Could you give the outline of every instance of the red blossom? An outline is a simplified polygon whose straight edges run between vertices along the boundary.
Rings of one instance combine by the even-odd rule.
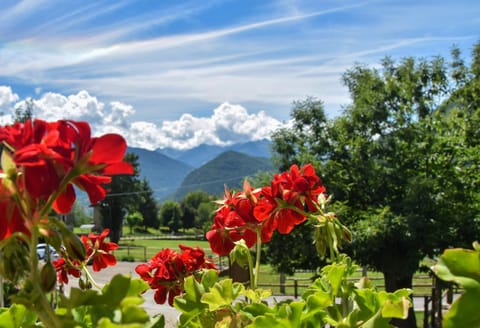
[[[4,150],[10,151],[15,162],[22,174],[24,181],[23,185],[30,196],[45,201],[54,193],[59,192],[53,206],[54,210],[59,213],[69,213],[75,200],[75,192],[72,185],[76,185],[87,193],[92,204],[96,204],[105,197],[106,193],[103,186],[111,181],[111,175],[122,174],[133,174],[133,167],[122,160],[126,150],[126,141],[118,134],[107,134],[100,137],[92,137],[88,123],[65,120],[50,123],[40,120],[28,121],[24,123],[17,123],[11,126],[0,127],[0,141],[7,145]],[[70,178],[67,185],[62,184],[66,177]]]
[[[203,250],[198,247],[194,248],[182,245],[179,246],[182,252],[180,253],[170,249],[164,249],[159,252],[148,262],[137,266],[135,270],[139,276],[149,284],[150,288],[155,289],[154,299],[156,303],[161,304],[165,303],[168,298],[168,302],[172,307],[174,297],[182,293],[185,278],[202,269],[215,269],[214,264],[205,259],[205,254]]]
[[[105,242],[104,239],[109,235],[109,229],[105,229],[100,235],[93,234],[89,234],[88,237],[82,236],[82,240],[86,246],[87,252],[87,259],[93,259],[93,270],[97,272],[109,266],[114,266],[117,262],[115,255],[108,253],[115,250],[119,247],[116,243],[110,242]]]
[[[270,185],[259,190],[255,190],[245,183],[243,192],[232,193],[227,189],[221,206],[215,216],[211,230],[207,232],[206,236],[213,251],[220,255],[228,255],[234,247],[234,243],[241,239],[245,240],[247,247],[251,247],[257,242],[257,232],[261,233],[261,242],[268,242],[276,229],[283,234],[290,233],[293,228],[306,220],[306,211],[317,211],[316,205],[319,195],[323,193],[325,189],[311,164],[307,164],[300,169],[294,164],[288,172],[275,175]]]
[[[64,284],[68,284],[69,280],[68,275],[71,275],[79,279],[81,272],[77,265],[72,265],[70,264],[75,262],[71,261],[67,261],[63,258],[61,258],[53,262],[53,264],[57,273],[58,278],[59,282]]]
[[[0,241],[9,237],[14,233],[19,232],[25,234],[30,237],[30,233],[22,216],[19,209],[15,203],[11,202],[11,192],[2,185],[0,185]]]
[[[252,247],[257,241],[257,229],[261,229],[260,222],[255,218],[254,214],[255,202],[256,198],[250,186],[246,184],[243,192],[238,192],[232,195],[227,189],[225,194],[225,198],[221,207],[216,213],[211,230],[206,233],[206,237],[213,252],[221,256],[228,255],[233,248],[235,242],[241,239],[245,240],[247,247]]]

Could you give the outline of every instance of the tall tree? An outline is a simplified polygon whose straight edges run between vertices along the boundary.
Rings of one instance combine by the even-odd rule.
[[[304,100],[294,102],[291,114],[292,127],[277,130],[272,136],[272,150],[274,160],[280,171],[287,171],[292,164],[302,165],[309,162],[320,168],[328,152],[327,125],[328,121],[324,111],[323,101],[310,97]],[[316,269],[322,262],[313,246],[313,229],[307,222],[294,228],[290,234],[283,235],[275,232],[270,242],[264,246],[268,261],[278,272],[291,275],[298,269]],[[255,176],[252,182],[253,186],[260,186],[269,184],[272,178],[271,174],[264,174]],[[285,249],[290,250],[285,253]]]
[[[180,204],[177,202],[169,200],[171,201],[165,201],[161,207],[160,212],[160,217],[161,221],[164,226],[168,226],[171,232],[176,233],[181,227],[181,220],[182,214]]]
[[[345,73],[343,80],[349,91],[352,101],[341,116],[325,124],[325,120],[319,118],[313,127],[323,127],[322,135],[303,123],[313,124],[293,110],[294,126],[274,136],[274,151],[287,163],[304,163],[313,159],[323,177],[328,191],[333,194],[342,218],[350,223],[355,237],[349,250],[358,262],[384,273],[387,291],[411,286],[413,274],[424,256],[436,254],[445,247],[470,243],[478,236],[479,226],[478,195],[478,163],[479,145],[474,133],[480,130],[479,121],[470,120],[471,115],[479,114],[475,94],[479,74],[475,74],[478,61],[479,46],[476,45],[471,68],[463,67],[458,55],[453,61],[452,80],[443,57],[430,60],[407,58],[397,63],[389,58],[384,59],[379,69],[357,65]],[[395,323],[403,327],[415,327],[413,310],[408,320]],[[313,151],[304,143],[318,146]],[[454,79],[457,83],[456,89],[451,89]]]
[[[159,229],[160,223],[158,217],[158,208],[156,200],[154,198],[154,193],[146,179],[140,181],[139,191],[140,197],[140,201],[137,206],[137,210],[142,214],[143,220],[143,225],[146,231],[148,226],[155,229]]]
[[[124,218],[127,213],[136,209],[136,207],[140,202],[140,190],[139,169],[138,156],[132,153],[127,153],[125,157],[125,161],[129,162],[134,169],[134,175],[117,175],[112,177],[112,181],[107,187],[108,193],[106,197],[99,205],[100,212],[102,217],[102,224],[104,228],[110,228],[110,240],[117,243],[119,242],[121,235]]]
[[[198,218],[199,212],[199,208],[201,204],[207,202],[211,202],[211,196],[207,193],[203,191],[199,190],[197,191],[193,191],[188,193],[183,199],[181,203],[182,217],[182,226],[184,229],[193,228],[191,227],[201,228],[202,225],[198,226],[199,219]]]
[[[32,99],[31,98],[27,98],[24,103],[24,104],[15,108],[13,120],[16,122],[25,122],[29,119],[33,119],[33,114],[34,104]]]

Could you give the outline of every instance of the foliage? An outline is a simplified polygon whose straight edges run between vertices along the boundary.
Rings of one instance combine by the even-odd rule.
[[[442,324],[444,328],[465,327],[476,327],[480,326],[480,314],[478,311],[478,301],[480,298],[480,246],[476,241],[473,245],[474,250],[468,249],[462,249],[458,248],[445,250],[438,262],[433,268],[436,275],[441,279],[445,281],[452,282],[464,289],[464,293],[455,300],[448,312],[444,315]]]
[[[19,106],[15,108],[13,120],[16,122],[24,123],[28,120],[32,120],[33,118],[34,105],[33,100],[32,98],[27,98],[25,101],[24,106]]]
[[[316,327],[328,324],[333,327],[392,327],[389,323],[391,318],[406,318],[410,302],[408,298],[410,290],[399,290],[394,293],[377,292],[364,277],[357,285],[348,279],[356,269],[348,257],[341,257],[340,261],[323,268],[321,275],[303,295],[301,300],[275,303],[270,307],[265,299],[270,296],[269,290],[247,289],[240,283],[227,279],[219,280],[216,271],[207,271],[198,282],[192,275],[185,281],[185,294],[175,298],[175,306],[181,313],[179,327],[211,327],[215,326],[234,327]]]
[[[14,305],[8,310],[2,312],[2,323],[7,322],[13,326],[29,325],[39,320],[47,327],[64,327],[73,326],[70,314],[62,311],[61,301],[55,311],[51,303],[57,280],[62,284],[67,282],[69,274],[79,278],[80,287],[88,289],[93,283],[86,264],[92,261],[94,272],[116,263],[116,258],[109,252],[117,248],[116,244],[104,241],[109,229],[98,236],[93,234],[79,238],[51,213],[66,214],[72,210],[76,197],[74,186],[79,187],[87,193],[91,202],[95,204],[107,195],[103,185],[111,181],[110,175],[134,173],[132,167],[123,160],[126,143],[120,135],[108,134],[97,138],[91,137],[89,124],[67,120],[52,122],[26,120],[26,122],[0,128],[0,140],[3,144],[1,165],[2,169],[0,191],[0,209],[2,221],[0,232],[0,272],[3,278],[20,287],[19,292],[10,297]],[[48,251],[46,263],[40,265],[36,252],[40,237],[63,257],[52,263]],[[146,322],[145,316],[138,317],[133,311],[131,317],[127,313],[119,322]],[[117,308],[121,299],[108,296],[100,298],[104,303],[106,298],[115,302],[106,305]],[[94,296],[86,290],[79,299],[83,302]],[[111,289],[105,289],[107,295],[115,292]],[[100,307],[96,306],[91,311],[96,312]],[[106,312],[102,312],[102,316],[107,317]],[[75,308],[79,308],[80,304],[76,303]],[[71,297],[76,294],[72,290]]]
[[[160,220],[164,226],[168,226],[171,232],[175,233],[180,229],[181,225],[181,219],[182,215],[181,208],[179,203],[171,200],[164,202],[161,207],[159,214],[160,216]]]
[[[205,211],[209,207],[213,210],[213,200],[211,196],[207,193],[200,190],[190,192],[185,196],[181,202],[182,218],[182,222],[184,230],[193,227],[201,229],[206,220],[210,221],[210,215],[205,215],[205,213],[202,213],[203,217],[200,217],[200,209],[202,206],[202,211]],[[206,205],[206,204],[210,204],[210,206]]]
[[[139,190],[140,200],[139,204],[137,205],[137,209],[142,215],[143,219],[142,223],[146,231],[147,227],[158,229],[160,225],[158,217],[158,208],[156,200],[154,198],[154,194],[147,180],[143,178],[140,182]]]
[[[134,227],[136,227],[140,225],[144,220],[142,213],[135,211],[136,212],[128,213],[125,218],[125,219],[130,229],[130,232],[132,235]]]
[[[110,237],[112,241],[118,243],[120,239],[124,217],[131,210],[135,210],[140,202],[140,194],[138,193],[140,185],[138,163],[138,156],[131,153],[127,153],[124,160],[129,163],[134,169],[134,174],[128,175],[116,175],[112,177],[111,181],[107,186],[109,192],[106,198],[104,199],[97,205],[100,209],[102,220],[102,224],[104,228],[109,228],[111,233]]]
[[[92,222],[92,218],[86,213],[86,209],[77,201],[74,203],[73,214],[74,226],[78,227],[82,225],[83,224],[87,224]]]

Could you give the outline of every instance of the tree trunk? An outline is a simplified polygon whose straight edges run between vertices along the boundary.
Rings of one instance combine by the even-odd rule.
[[[401,276],[394,272],[384,272],[385,288],[387,292],[393,292],[398,289],[407,288],[412,289],[413,274],[401,275]],[[391,323],[396,327],[403,328],[417,328],[415,314],[414,310],[413,306],[409,309],[408,318],[404,320],[398,319],[392,319]],[[413,303],[413,297],[412,300]]]

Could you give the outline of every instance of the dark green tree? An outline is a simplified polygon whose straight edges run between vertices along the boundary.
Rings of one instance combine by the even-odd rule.
[[[294,164],[301,165],[309,162],[319,168],[328,154],[328,146],[326,132],[327,120],[324,110],[323,104],[320,100],[310,97],[305,100],[294,102],[291,117],[293,123],[292,127],[278,130],[272,135],[272,148],[275,162],[280,172],[286,171]],[[265,252],[267,256],[267,260],[278,272],[292,275],[297,269],[315,269],[322,263],[313,244],[313,228],[306,223],[294,228],[290,234],[284,235],[275,232],[270,242],[265,245]],[[258,187],[270,184],[273,176],[269,173],[258,175],[252,179],[252,185]],[[290,250],[285,253],[285,249]]]
[[[24,105],[16,107],[14,111],[14,116],[13,118],[14,122],[25,122],[28,120],[33,118],[33,114],[34,104],[32,99],[28,97],[25,101]]]
[[[160,212],[160,219],[163,225],[169,228],[171,232],[176,233],[181,227],[181,221],[182,213],[180,204],[177,202],[169,200],[164,202],[161,207]]]
[[[160,225],[160,222],[158,218],[158,209],[157,202],[154,198],[154,193],[146,179],[143,179],[140,183],[140,202],[137,209],[142,215],[143,219],[142,226],[143,224],[145,231],[148,227],[158,229]]]
[[[130,233],[130,234],[134,234],[133,233],[134,228],[140,226],[144,220],[142,213],[141,213],[138,211],[133,211],[135,212],[128,213],[125,218],[126,221],[129,227]]]
[[[98,204],[102,218],[102,224],[104,228],[110,228],[110,241],[118,243],[121,236],[123,222],[126,214],[131,211],[134,211],[140,202],[141,196],[140,190],[139,169],[138,156],[132,153],[127,153],[124,160],[128,162],[134,167],[134,175],[117,175],[112,177],[112,182],[105,187],[109,191],[105,199]]]
[[[359,65],[345,72],[343,80],[349,90],[352,102],[340,117],[328,122],[320,117],[314,127],[324,127],[321,134],[309,125],[309,120],[293,111],[294,127],[274,134],[274,149],[285,164],[314,162],[328,189],[337,201],[336,210],[353,231],[354,239],[349,251],[359,263],[384,273],[386,288],[389,292],[404,287],[411,287],[413,274],[425,256],[438,254],[444,247],[469,244],[479,236],[478,194],[478,141],[475,134],[480,128],[477,121],[469,119],[478,112],[475,94],[479,75],[475,74],[479,49],[476,45],[471,67],[465,67],[457,56],[453,61],[453,69],[449,71],[443,58],[438,57],[431,60],[407,58],[397,63],[387,57],[379,70]],[[412,310],[409,319],[395,324],[404,327],[416,327]]]
[[[196,219],[195,220],[195,227],[201,229],[204,234],[211,228],[213,221],[213,220],[217,206],[213,201],[208,201],[210,202],[203,202],[198,206]]]
[[[196,227],[197,228],[201,228],[201,222],[198,226],[199,219],[198,218],[199,212],[198,214],[199,207],[202,203],[211,202],[211,196],[206,192],[199,190],[190,192],[184,197],[181,203],[182,217],[182,227],[185,229]]]

